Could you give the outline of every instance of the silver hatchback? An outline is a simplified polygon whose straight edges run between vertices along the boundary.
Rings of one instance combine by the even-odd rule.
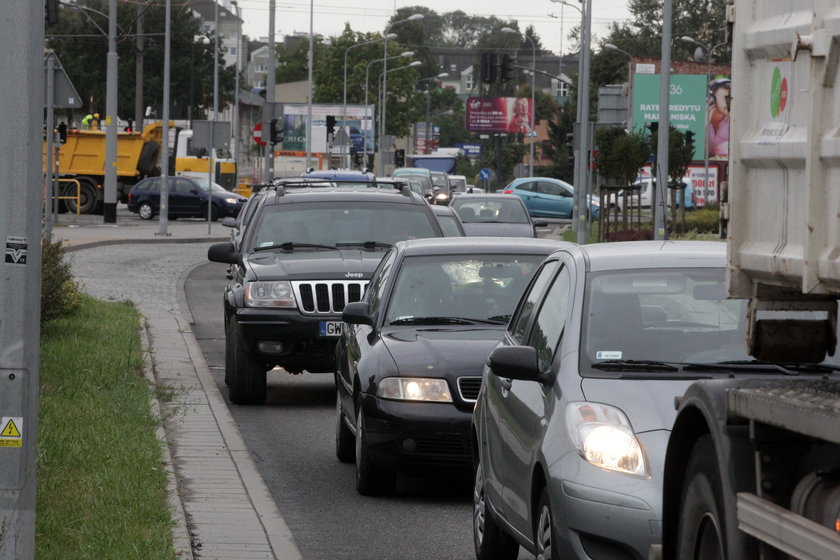
[[[651,241],[570,246],[554,253],[544,261],[518,305],[504,337],[489,357],[472,422],[473,455],[476,467],[473,526],[477,559],[516,559],[520,545],[542,558],[646,558],[651,546],[661,542],[663,466],[668,437],[675,418],[674,400],[696,379],[729,376],[750,366],[744,346],[746,301],[725,299],[725,244],[721,242],[656,242]]]

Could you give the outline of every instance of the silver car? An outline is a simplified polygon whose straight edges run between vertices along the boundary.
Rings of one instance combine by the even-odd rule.
[[[725,244],[721,242],[675,242],[645,241],[570,246],[546,258],[520,301],[502,341],[491,353],[474,413],[472,439],[476,469],[473,526],[477,559],[516,559],[520,545],[541,558],[647,558],[650,547],[661,542],[663,466],[669,433],[675,419],[674,401],[696,379],[728,376],[747,367],[766,367],[749,363],[744,344],[746,301],[725,299]]]

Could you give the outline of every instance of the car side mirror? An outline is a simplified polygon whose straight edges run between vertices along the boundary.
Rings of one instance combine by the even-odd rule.
[[[491,373],[499,377],[527,381],[544,382],[543,377],[539,368],[536,348],[528,346],[501,346],[494,349],[487,360]]]
[[[236,251],[233,243],[229,242],[212,244],[208,250],[208,259],[212,262],[218,262],[230,264],[240,264],[240,256]]]
[[[342,321],[349,324],[360,324],[373,326],[373,319],[370,312],[370,306],[368,302],[353,302],[346,305],[342,313]]]
[[[223,218],[221,224],[226,227],[231,228],[235,228],[236,226],[236,218],[230,216],[226,216],[228,217]]]

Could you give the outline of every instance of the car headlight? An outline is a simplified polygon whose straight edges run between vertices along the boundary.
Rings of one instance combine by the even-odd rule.
[[[244,300],[246,307],[270,307],[293,308],[297,307],[290,281],[259,281],[246,283]]]
[[[566,421],[570,436],[580,455],[593,465],[608,470],[644,477],[649,476],[647,464],[643,447],[636,437],[626,416],[620,409],[605,404],[585,402],[572,402],[566,406]]]
[[[445,200],[449,198],[449,196],[445,193],[439,193],[435,195],[435,199],[440,200]]]
[[[431,378],[410,378],[390,377],[380,381],[377,388],[377,397],[398,400],[436,402],[453,402],[446,380]]]
[[[229,204],[238,204],[239,202],[239,200],[235,198],[231,197],[227,197],[229,198],[225,198],[224,201]]]

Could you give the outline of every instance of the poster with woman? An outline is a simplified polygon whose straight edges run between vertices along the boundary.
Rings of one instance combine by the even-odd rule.
[[[708,157],[711,159],[728,160],[731,89],[731,78],[721,77],[710,82],[709,86],[707,134]]]

